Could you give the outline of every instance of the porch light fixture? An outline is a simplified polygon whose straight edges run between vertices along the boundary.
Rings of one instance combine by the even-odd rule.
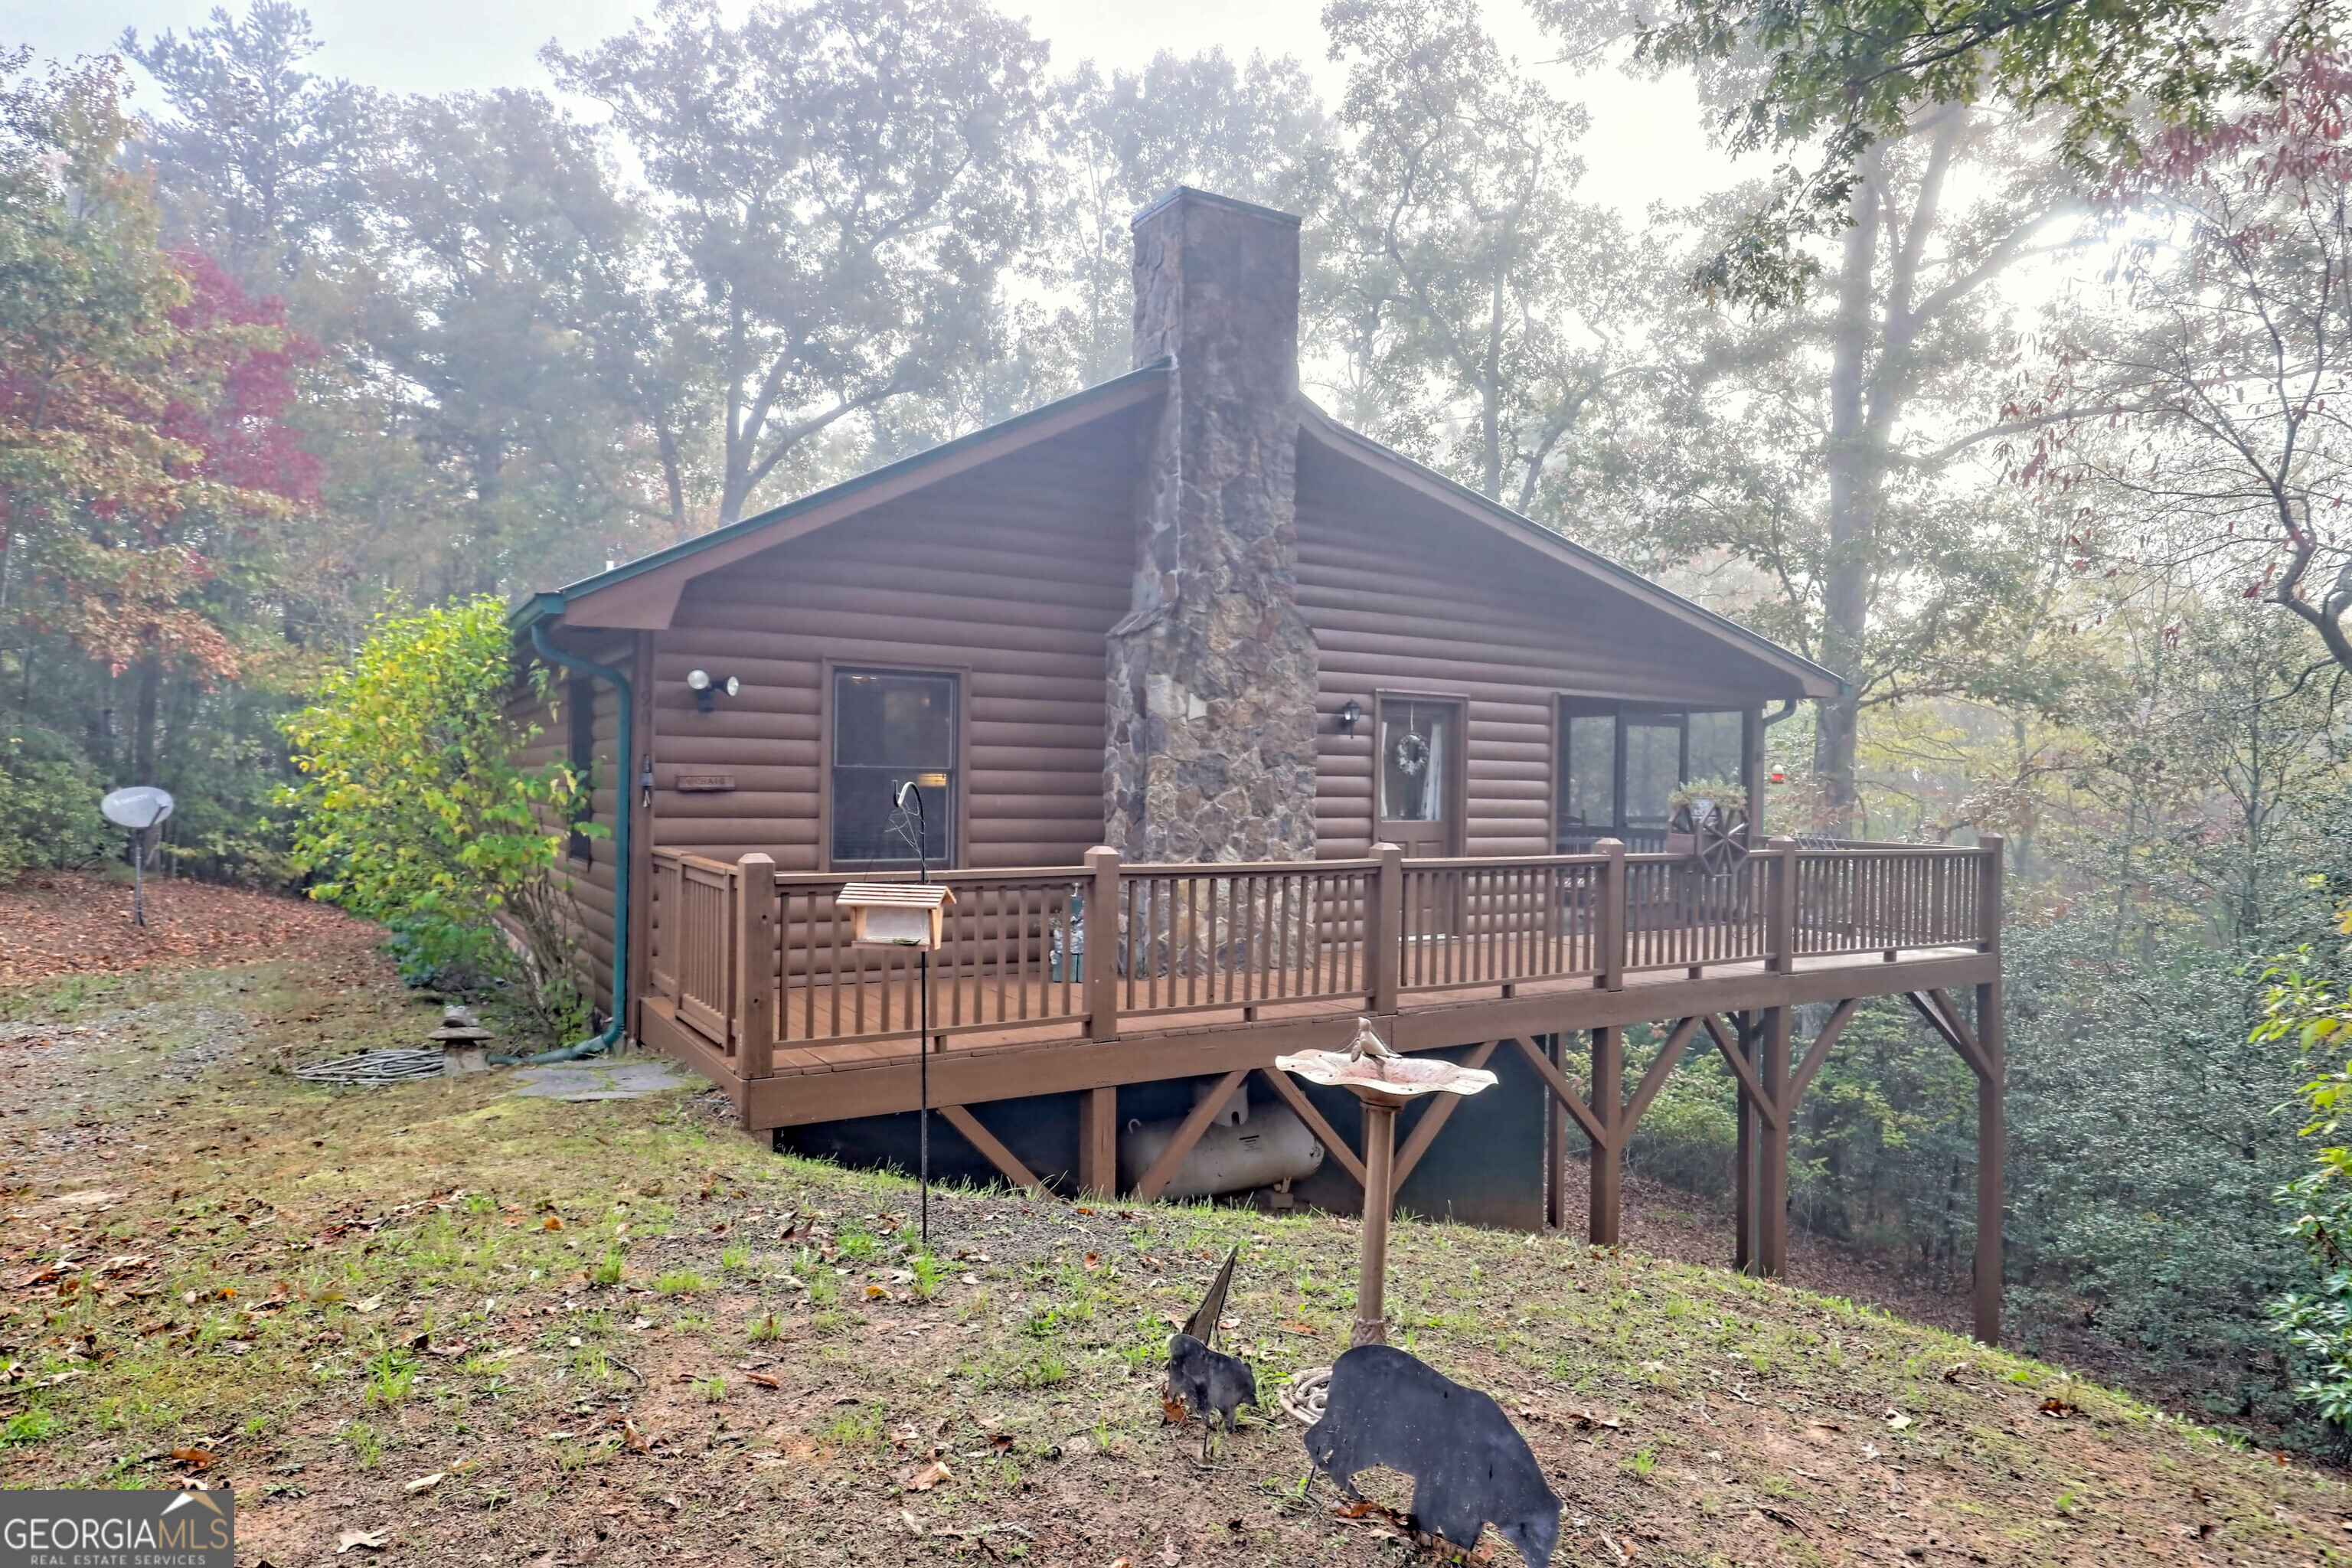
[[[1341,734],[1352,735],[1355,727],[1363,718],[1363,707],[1358,700],[1350,698],[1344,703],[1336,715]]]
[[[736,696],[740,689],[739,679],[731,675],[715,679],[708,672],[698,668],[688,674],[686,683],[695,694],[698,710],[705,713],[713,712],[716,697],[722,693],[730,698]]]

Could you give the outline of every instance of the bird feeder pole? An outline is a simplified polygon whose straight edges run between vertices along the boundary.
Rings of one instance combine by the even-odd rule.
[[[1388,1342],[1384,1297],[1390,1222],[1394,1196],[1392,1186],[1396,1105],[1367,1096],[1361,1101],[1366,1175],[1365,1206],[1361,1227],[1357,1308],[1350,1345]]]
[[[919,953],[919,1233],[924,1249],[929,1251],[929,1108],[928,1067],[931,1046],[929,954],[942,941],[943,908],[955,902],[951,889],[929,884],[924,808],[919,787],[907,781],[895,793],[890,830],[911,843],[918,861],[919,883],[848,883],[836,895],[836,905],[852,912],[854,946],[914,948]]]

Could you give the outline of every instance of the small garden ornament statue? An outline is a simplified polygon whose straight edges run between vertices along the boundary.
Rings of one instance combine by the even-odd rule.
[[[1361,1102],[1366,1175],[1357,1308],[1350,1344],[1386,1343],[1385,1277],[1389,1222],[1394,1197],[1392,1175],[1396,1113],[1414,1097],[1433,1093],[1474,1094],[1498,1081],[1493,1072],[1461,1067],[1444,1058],[1400,1056],[1381,1040],[1370,1017],[1361,1017],[1354,1041],[1344,1051],[1310,1051],[1277,1058],[1274,1067],[1314,1083],[1348,1089]]]

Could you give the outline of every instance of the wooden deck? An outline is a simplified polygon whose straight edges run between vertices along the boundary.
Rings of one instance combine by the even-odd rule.
[[[1129,1195],[1156,1197],[1224,1100],[1255,1073],[1360,1185],[1363,1160],[1272,1063],[1278,1054],[1345,1046],[1364,1015],[1402,1052],[1468,1047],[1473,1066],[1513,1047],[1549,1093],[1544,1184],[1556,1225],[1571,1122],[1591,1147],[1591,1239],[1616,1243],[1623,1151],[1665,1079],[1691,1049],[1717,1051],[1739,1082],[1738,1263],[1771,1274],[1786,1268],[1790,1136],[1796,1107],[1862,997],[1902,994],[1970,1067],[1978,1082],[1979,1244],[1975,1292],[1979,1337],[1999,1335],[2002,1114],[1999,932],[2002,847],[1991,837],[1972,847],[1770,845],[1720,879],[1666,855],[1632,855],[1606,841],[1591,856],[1407,861],[1391,846],[1367,859],[1252,865],[1128,866],[1100,848],[1080,868],[940,874],[956,897],[928,973],[908,952],[854,947],[834,898],[847,877],[781,875],[759,854],[733,865],[657,850],[641,1038],[691,1065],[729,1094],[751,1131],[911,1111],[921,1094],[1012,1184],[1039,1182],[971,1110],[992,1101],[1076,1093],[1080,1130],[1074,1169],[1081,1191],[1116,1192],[1118,1089],[1181,1078],[1217,1079]],[[1396,1157],[1399,1183],[1446,1125],[1454,1097],[1439,1095]],[[1622,1027],[1659,1024],[1665,1043],[1636,1085],[1626,1082]],[[1559,1040],[1586,1031],[1591,1072],[1581,1086],[1565,1077]],[[1826,1007],[1810,1040],[1794,1035],[1799,1008]]]
[[[1402,1050],[1974,985],[1997,978],[1997,931],[1984,896],[1992,868],[1983,849],[1907,847],[1810,849],[1778,842],[1727,878],[1707,878],[1675,858],[1613,852],[1533,858],[1407,861],[1392,852],[1359,860],[1240,866],[1127,867],[1103,849],[1081,868],[940,874],[957,898],[929,976],[934,1100],[962,1104],[1232,1070],[1306,1047],[1343,1044],[1365,1014]],[[779,875],[756,855],[735,866],[666,850],[656,854],[651,970],[639,1033],[725,1088],[752,1130],[912,1110],[922,1002],[921,966],[910,952],[854,948],[833,900],[846,876]]]

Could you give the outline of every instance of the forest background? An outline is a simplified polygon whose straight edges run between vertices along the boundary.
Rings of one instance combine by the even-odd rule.
[[[1332,0],[1323,25],[1345,88],[1328,102],[1297,59],[1163,55],[1135,73],[1059,67],[1025,25],[969,0],[807,0],[731,12],[669,0],[625,35],[543,56],[559,89],[398,97],[312,73],[310,19],[275,0],[178,35],[125,36],[115,57],[58,63],[0,51],[0,876],[118,858],[93,806],[104,787],[154,782],[180,798],[162,852],[178,875],[293,882],[287,722],[392,615],[564,583],[1128,369],[1129,215],[1181,182],[1303,215],[1308,392],[1344,421],[1779,639],[1848,677],[1848,695],[1790,713],[1769,730],[1774,826],[1927,842],[2000,831],[2010,846],[2011,1309],[2021,1336],[2223,1420],[2335,1452],[2343,1429],[2295,1394],[2326,1346],[2283,1334],[2269,1304],[2343,1275],[2308,1225],[2307,1028],[2259,1030],[2281,953],[2321,998],[2341,960],[2333,912],[2352,889],[2343,444],[2351,314],[2344,68],[2324,47],[2280,61],[2271,83],[2122,144],[1999,99],[1897,103],[1825,182],[1799,167],[1639,221],[1581,197],[1583,110],[1496,47],[1471,0]],[[1964,1268],[1972,1247],[1973,1092],[1958,1060],[1891,1005],[1858,1015],[1796,1129],[1800,1221],[1929,1279]],[[1731,1084],[1705,1069],[1677,1075],[1631,1152],[1634,1167],[1714,1201],[1729,1189]],[[1560,55],[1613,69],[1645,24],[1630,8],[1529,0]],[[1717,134],[1756,142],[1757,60],[1696,50]]]

